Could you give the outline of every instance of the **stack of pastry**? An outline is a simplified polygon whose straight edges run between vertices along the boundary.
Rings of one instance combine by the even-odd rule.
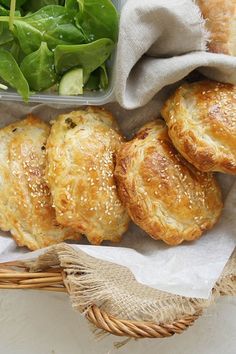
[[[175,245],[185,240],[189,242],[200,237],[204,231],[212,228],[219,218],[222,210],[221,192],[213,174],[214,171],[222,172],[236,175],[236,87],[211,81],[201,81],[180,86],[176,91],[166,102],[161,112],[164,120],[160,119],[143,126],[134,139],[124,144],[118,153],[115,173],[120,197],[128,211],[131,219],[151,236],[156,239],[161,239],[168,244]]]
[[[113,174],[116,154],[123,140],[112,115],[101,109],[96,108],[83,110],[59,116],[53,124],[51,130],[49,125],[32,116],[10,125],[0,130],[0,149],[1,153],[0,166],[0,226],[2,230],[11,232],[18,245],[25,246],[33,250],[57,243],[67,239],[79,240],[82,234],[86,235],[89,241],[94,244],[99,244],[104,240],[119,241],[123,233],[127,230],[129,218],[118,197]]]
[[[30,116],[0,130],[0,228],[6,231],[10,231],[19,245],[23,245],[33,250],[68,239],[79,240],[82,234],[93,244],[99,244],[104,240],[118,242],[127,229],[130,219],[154,239],[161,240],[170,245],[177,245],[184,241],[193,241],[200,237],[203,232],[213,227],[219,218],[223,207],[220,190],[213,173],[217,171],[236,175],[236,90],[234,86],[208,81],[184,84],[168,99],[162,110],[162,117],[148,123],[140,129],[132,140],[125,142],[112,115],[103,109],[89,108],[62,115],[56,118],[51,127],[37,118]]]

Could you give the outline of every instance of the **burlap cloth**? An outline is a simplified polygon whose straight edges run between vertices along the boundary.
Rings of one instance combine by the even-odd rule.
[[[123,319],[143,321],[153,321],[157,323],[170,323],[181,318],[185,315],[192,315],[202,310],[210,305],[221,295],[236,295],[236,250],[231,257],[220,278],[213,289],[211,297],[207,300],[179,296],[160,291],[138,283],[129,269],[106,261],[99,260],[90,256],[79,250],[75,250],[70,246],[66,244],[62,244],[54,246],[44,254],[40,256],[36,260],[27,262],[31,271],[43,271],[50,266],[58,266],[62,267],[66,275],[66,280],[70,289],[70,296],[73,308],[82,312],[86,312],[90,306],[96,305],[109,314]]]

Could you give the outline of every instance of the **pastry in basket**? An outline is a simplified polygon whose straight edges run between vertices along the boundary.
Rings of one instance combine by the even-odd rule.
[[[52,208],[50,192],[45,182],[46,148],[46,142],[50,129],[47,124],[32,116],[29,116],[25,119],[14,123],[0,130],[0,226],[2,230],[11,232],[18,245],[23,246],[27,246],[29,249],[34,250],[61,242],[66,239],[72,238],[76,240],[80,235],[73,230],[59,225],[55,217],[55,210]]]
[[[201,81],[195,83],[185,84],[177,89],[175,93],[166,102],[162,110],[162,114],[168,126],[168,132],[173,143],[180,153],[191,163],[197,168],[202,171],[218,171],[236,175],[236,86],[209,81]]]
[[[206,26],[210,34],[209,49],[211,52],[220,53],[236,56],[236,0],[198,0],[198,4],[200,8],[204,18],[206,19]]]
[[[117,163],[115,171],[119,195],[127,209],[132,220],[155,239],[161,239],[169,245],[177,245],[184,241],[191,241],[200,237],[204,231],[212,228],[219,218],[222,209],[221,192],[212,174],[199,172],[183,158],[175,149],[168,135],[167,129],[164,120],[159,120],[146,124],[130,142],[124,143],[117,156]]]
[[[47,145],[48,166],[47,173],[48,182],[51,190],[57,218],[58,222],[66,226],[70,226],[87,236],[88,240],[93,244],[99,244],[104,240],[109,240],[115,242],[120,241],[122,234],[127,230],[129,219],[128,215],[118,197],[113,175],[115,160],[115,155],[121,144],[122,138],[118,131],[116,123],[111,114],[102,109],[96,108],[88,108],[85,110],[80,110],[61,115],[57,119],[53,124]]]

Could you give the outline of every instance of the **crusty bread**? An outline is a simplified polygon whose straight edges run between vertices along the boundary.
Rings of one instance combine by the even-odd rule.
[[[80,110],[59,116],[52,126],[51,133],[47,143],[48,164],[47,177],[52,194],[58,222],[66,226],[70,226],[87,236],[88,240],[93,244],[99,244],[104,240],[109,240],[116,242],[120,240],[122,234],[127,230],[129,219],[127,214],[118,197],[113,175],[115,159],[115,154],[121,145],[122,139],[117,129],[117,125],[112,115],[102,109],[96,108],[89,108],[85,110]]]
[[[210,35],[209,49],[211,52],[220,53],[226,54],[234,56],[236,55],[236,0],[198,0],[198,3],[203,15],[206,20],[206,25]]]
[[[162,110],[162,114],[168,126],[168,132],[174,145],[185,158],[197,168],[202,171],[218,171],[231,174],[236,174],[236,86],[209,81],[202,81],[194,83],[185,84],[178,88],[172,96],[166,102]]]
[[[168,135],[166,126],[164,121],[159,119],[144,126],[133,140],[124,143],[117,156],[117,162],[115,172],[119,195],[127,209],[130,216],[133,221],[155,239],[161,239],[169,245],[177,245],[184,241],[191,241],[200,237],[204,231],[210,229],[215,224],[219,217],[222,209],[221,192],[212,174],[199,172],[182,157],[175,149]]]
[[[46,151],[46,142],[50,129],[49,125],[32,116],[29,116],[25,119],[14,123],[0,130],[0,226],[2,230],[11,232],[19,246],[26,246],[32,250],[45,247],[53,244],[61,242],[66,239],[76,239],[80,238],[79,234],[70,228],[66,228],[58,224],[55,217],[55,213],[51,203],[51,196],[45,180]]]

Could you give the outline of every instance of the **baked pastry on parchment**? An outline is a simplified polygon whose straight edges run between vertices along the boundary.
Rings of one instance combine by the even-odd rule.
[[[29,249],[34,250],[58,243],[68,239],[79,239],[80,235],[70,228],[66,228],[58,224],[55,215],[55,211],[52,207],[51,196],[45,180],[46,154],[46,142],[50,129],[49,125],[32,116],[29,116],[25,119],[14,123],[4,128],[0,129],[0,228],[5,231],[10,231],[19,246],[27,246]]]
[[[116,123],[112,115],[104,110],[95,107],[84,110],[80,110],[59,116],[52,125],[51,133],[48,140],[47,147],[48,164],[47,175],[48,181],[53,198],[58,222],[66,226],[70,226],[87,236],[88,240],[93,244],[99,244],[104,240],[109,240],[115,242],[120,241],[122,235],[128,228],[129,217],[118,196],[113,174],[115,161],[115,155],[122,142],[122,138],[118,131]]]
[[[133,140],[123,144],[117,156],[117,162],[115,172],[119,195],[127,209],[130,216],[133,221],[155,239],[161,239],[169,245],[177,245],[184,241],[191,241],[200,237],[204,231],[212,228],[219,218],[222,209],[221,192],[212,174],[200,172],[187,162],[175,149],[168,135],[166,126],[164,121],[159,119],[144,126]]]
[[[210,81],[201,81],[195,83],[185,84],[178,88],[172,96],[166,102],[162,110],[162,114],[168,126],[168,133],[173,143],[179,152],[191,163],[197,168],[202,171],[218,171],[230,174],[236,174],[236,86]]]
[[[198,0],[197,2],[206,21],[206,26],[210,34],[209,51],[217,53],[221,53],[230,55],[235,56],[236,54],[236,0]]]

